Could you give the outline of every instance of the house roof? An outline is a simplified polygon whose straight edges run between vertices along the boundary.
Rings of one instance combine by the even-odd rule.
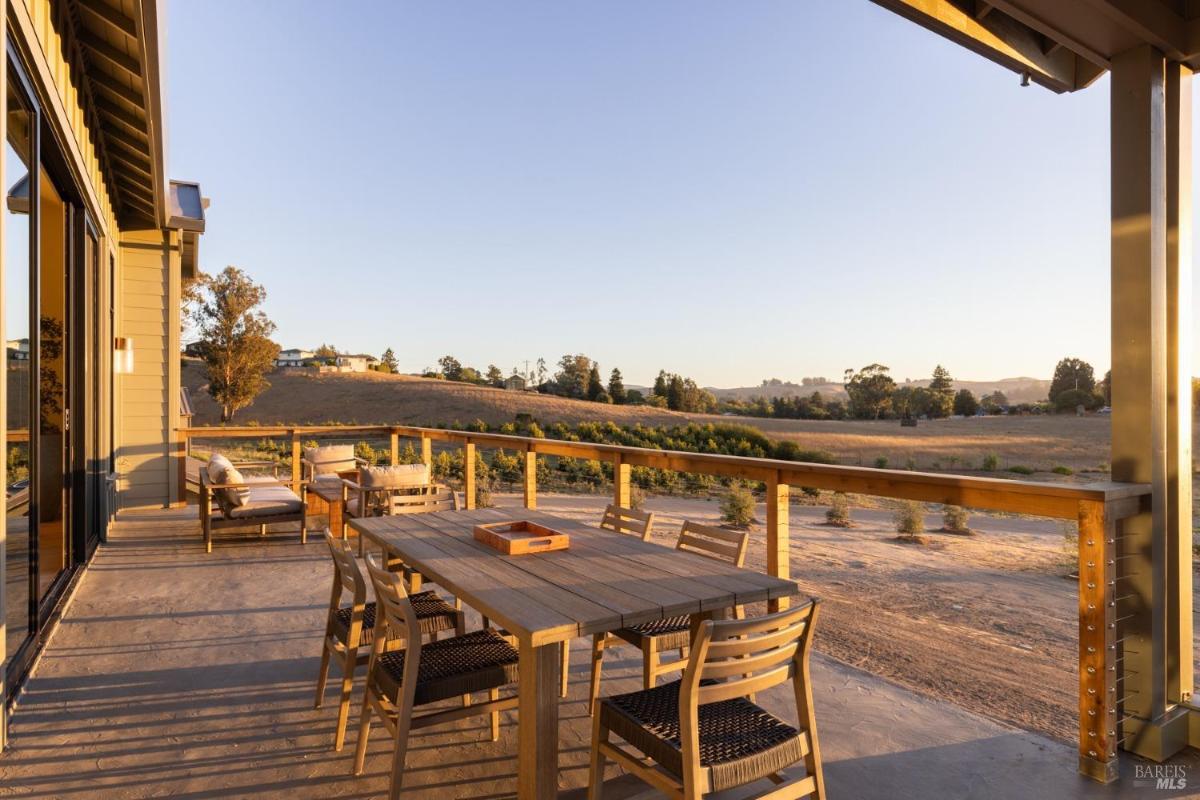
[[[1112,58],[1140,44],[1151,44],[1169,59],[1200,69],[1200,4],[1186,0],[873,0],[877,3],[1054,91],[1069,92],[1088,87],[1110,67]]]
[[[168,189],[165,174],[165,127],[160,52],[162,18],[156,0],[65,0],[64,51],[78,54],[84,64],[80,89],[87,99],[99,157],[121,227],[163,227],[167,220]]]

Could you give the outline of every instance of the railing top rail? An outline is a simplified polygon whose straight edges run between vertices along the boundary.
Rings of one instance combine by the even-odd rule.
[[[363,425],[274,426],[182,427],[176,431],[187,439],[212,438],[243,438],[302,435],[361,434],[389,435],[482,445],[550,455],[606,460],[620,457],[624,464],[765,481],[774,480],[792,485],[886,497],[917,500],[1069,519],[1078,517],[1078,502],[1111,502],[1150,495],[1150,484],[1099,482],[1071,484],[923,472],[656,449],[628,446],[412,426]]]

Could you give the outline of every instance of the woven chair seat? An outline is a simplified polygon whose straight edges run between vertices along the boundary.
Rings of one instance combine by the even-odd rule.
[[[710,770],[710,781],[713,792],[763,778],[800,761],[807,751],[807,736],[744,697],[698,706],[700,766]],[[680,737],[679,680],[650,689],[606,698],[600,704],[601,723],[674,775],[681,778],[683,771]]]
[[[518,651],[493,630],[487,629],[424,644],[421,648],[414,705],[420,705],[506,685],[517,681]],[[379,691],[394,702],[398,701],[406,654],[405,649],[381,654],[375,674]]]
[[[655,621],[625,628],[615,631],[615,635],[635,646],[641,647],[642,641],[648,638],[654,638],[660,650],[667,650],[680,648],[690,645],[690,616],[679,616]]]
[[[457,620],[457,611],[433,591],[427,591],[409,596],[417,615],[422,633],[429,634],[455,629]],[[373,642],[376,606],[374,602],[365,603],[363,625],[360,638],[360,644],[368,644]],[[352,607],[343,607],[335,614],[335,629],[338,637],[343,643],[347,640],[352,613]]]

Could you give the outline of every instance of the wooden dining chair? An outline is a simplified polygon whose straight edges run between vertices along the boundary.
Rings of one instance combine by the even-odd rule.
[[[643,677],[645,689],[653,688],[659,675],[681,669],[685,665],[684,650],[688,645],[690,634],[690,616],[678,616],[620,629],[609,633],[594,634],[589,703],[589,713],[593,713],[599,692],[604,649],[615,639],[619,639],[641,650],[643,657]],[[729,561],[739,567],[744,565],[750,533],[732,531],[684,521],[676,546],[677,550],[696,553]],[[661,653],[673,649],[679,650],[679,660],[662,664]],[[734,618],[742,618],[742,608],[738,606],[734,608]]]
[[[770,784],[751,798],[826,798],[813,706],[809,659],[819,603],[815,599],[803,606],[750,620],[706,621],[699,626],[682,679],[656,687],[603,699],[594,717],[588,800],[601,800],[604,765],[609,758],[671,797],[693,800],[708,794],[769,779]],[[749,695],[791,680],[793,687],[799,727],[792,726],[748,699]],[[806,774],[788,776],[783,770],[803,761]],[[624,740],[626,747],[611,741],[612,733]]]
[[[314,707],[320,708],[323,701],[331,660],[336,659],[341,667],[342,681],[334,748],[338,752],[343,748],[355,671],[358,665],[368,660],[369,651],[358,653],[360,646],[372,644],[375,630],[376,603],[366,601],[367,586],[349,545],[344,539],[337,538],[326,528],[325,537],[332,556],[334,568],[333,584],[324,637]],[[460,636],[466,630],[463,612],[450,606],[433,591],[410,596],[422,634],[436,638],[440,631],[453,630]],[[350,594],[350,606],[342,606],[342,599],[345,594]],[[397,638],[390,646],[402,647],[405,643]]]
[[[613,504],[608,504],[605,510],[599,527],[621,533],[637,535],[644,541],[649,541],[653,528],[654,514]]]
[[[385,569],[372,553],[366,558],[379,609],[374,621],[374,637],[369,662],[354,765],[355,776],[363,773],[372,716],[377,715],[395,740],[389,798],[399,799],[410,731],[471,716],[491,714],[491,741],[499,739],[499,712],[517,707],[517,696],[501,699],[498,689],[517,683],[519,652],[494,630],[485,629],[423,644],[420,622],[400,575]],[[488,701],[414,716],[413,708],[480,691],[488,691]],[[402,649],[391,649],[391,642],[401,640],[407,645]]]

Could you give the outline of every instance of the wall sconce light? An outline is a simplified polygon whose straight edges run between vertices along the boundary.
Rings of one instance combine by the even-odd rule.
[[[115,337],[113,348],[113,370],[115,374],[132,374],[134,370],[134,360],[133,339],[125,337]]]

